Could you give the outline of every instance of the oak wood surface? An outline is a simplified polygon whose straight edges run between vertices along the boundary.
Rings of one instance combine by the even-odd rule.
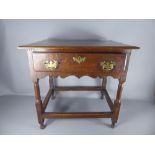
[[[34,69],[35,71],[39,71],[43,72],[44,71],[51,72],[51,70],[46,68],[45,64],[44,66],[45,61],[50,60],[55,60],[59,62],[58,66],[59,67],[52,71],[53,72],[60,72],[59,75],[62,72],[73,74],[76,72],[81,73],[81,71],[83,75],[86,75],[92,72],[95,74],[99,73],[99,72],[103,73],[108,71],[104,71],[101,66],[100,63],[106,61],[114,61],[116,64],[115,68],[113,70],[109,71],[109,73],[122,72],[124,69],[125,57],[127,56],[124,54],[97,54],[99,53],[93,54],[85,54],[59,53],[51,53],[53,54],[45,53],[33,53],[33,57]],[[79,56],[85,58],[85,61],[81,63],[74,62],[73,57],[77,57]]]
[[[62,112],[47,112],[43,113],[43,118],[111,118],[112,112],[64,112],[66,113]]]
[[[97,41],[93,40],[77,41],[73,40],[63,41],[58,41],[46,40],[40,42],[19,46],[19,48],[23,48],[28,50],[27,55],[28,53],[29,66],[30,70],[31,78],[34,83],[35,102],[38,119],[39,124],[41,129],[45,128],[44,121],[45,118],[111,118],[112,122],[112,127],[114,127],[118,120],[120,109],[123,86],[126,80],[128,69],[129,62],[132,49],[139,49],[139,47],[135,46],[128,45],[117,42],[111,41]],[[49,101],[50,97],[55,98],[55,91],[101,91],[101,98],[105,97],[111,111],[109,112],[72,112],[68,113],[60,112],[45,112],[47,106]],[[65,78],[65,77],[73,75],[79,78],[83,76],[89,76],[95,78],[99,76],[102,80],[101,86],[56,86],[55,81],[58,76]],[[116,97],[113,103],[109,95],[106,87],[108,75],[118,80],[118,87]],[[49,75],[49,90],[43,102],[42,102],[40,93],[39,80]],[[58,66],[53,70],[44,65],[46,60],[51,61],[55,60],[58,61]],[[101,64],[103,62],[114,62],[117,64],[110,70],[104,70]],[[79,57],[85,57],[85,61],[78,63],[74,61],[73,57]]]
[[[102,89],[102,87],[100,86],[56,86],[55,89],[55,91],[101,91]]]
[[[87,49],[85,48],[91,49],[95,48],[106,49],[110,48],[121,49],[139,49],[139,47],[125,44],[118,42],[117,42],[110,40],[66,40],[57,40],[47,39],[49,40],[45,40],[29,44],[17,46],[20,48],[36,48],[53,49],[71,49],[75,48],[83,49],[81,48]]]

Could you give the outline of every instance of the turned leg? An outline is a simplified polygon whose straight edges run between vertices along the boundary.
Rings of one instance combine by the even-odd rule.
[[[102,90],[106,89],[107,79],[105,76],[102,80],[102,84],[101,93],[101,99],[104,99],[104,91]]]
[[[52,88],[52,92],[51,99],[55,99],[54,88],[55,87],[54,82],[54,77],[49,76],[49,86],[51,90]]]
[[[36,81],[38,82],[34,82],[34,86],[35,98],[35,104],[37,112],[38,119],[39,125],[40,123],[40,128],[43,129],[45,128],[44,121],[44,119],[42,117],[43,110],[42,103],[40,95],[39,80]]]
[[[114,102],[114,110],[113,111],[114,113],[112,117],[112,128],[116,127],[115,126],[115,122],[116,124],[118,119],[121,103],[121,99],[123,87],[123,85],[125,81],[126,80],[119,79],[119,82],[117,92],[116,98]]]

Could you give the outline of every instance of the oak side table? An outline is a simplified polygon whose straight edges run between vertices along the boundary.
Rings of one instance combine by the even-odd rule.
[[[65,41],[57,40],[45,40],[39,42],[26,45],[19,46],[19,48],[26,49],[28,54],[29,66],[32,80],[34,84],[35,102],[38,119],[39,124],[41,129],[45,127],[44,123],[44,119],[57,118],[111,118],[112,122],[112,127],[114,127],[117,122],[119,114],[121,103],[121,98],[123,87],[124,82],[125,84],[127,74],[130,57],[132,50],[139,49],[139,47],[127,45],[120,43],[108,40],[104,41],[95,41],[91,40],[79,41],[71,40]],[[50,98],[54,99],[55,91],[100,91],[102,100],[104,96],[110,108],[110,111],[104,112],[46,112],[46,108],[48,104]],[[54,83],[54,78],[60,77],[64,78],[73,75],[79,78],[83,76],[89,76],[93,78],[99,77],[103,80],[101,86],[56,86]],[[118,87],[114,104],[112,101],[107,91],[106,86],[108,75],[118,80]],[[39,80],[49,75],[49,89],[44,101],[41,100],[39,82]]]

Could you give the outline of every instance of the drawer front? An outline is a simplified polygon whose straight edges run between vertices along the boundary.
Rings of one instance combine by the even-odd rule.
[[[95,54],[86,54],[88,53],[83,54],[79,53],[80,54],[68,53],[40,53],[34,52],[33,55],[34,70],[38,72],[59,72],[59,74],[64,73],[68,73],[72,74],[77,73],[85,75],[89,75],[90,73],[99,74],[105,73],[106,74],[120,73],[120,72],[124,71],[125,60],[126,56],[125,54],[106,54],[101,53]]]

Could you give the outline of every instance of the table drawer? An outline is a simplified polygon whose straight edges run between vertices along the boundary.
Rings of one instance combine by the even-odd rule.
[[[61,75],[61,72],[66,73],[74,74],[75,73],[81,73],[86,75],[90,73],[95,73],[93,74],[102,73],[111,73],[120,72],[124,70],[125,61],[126,55],[122,53],[118,54],[109,54],[103,53],[91,54],[83,53],[85,54],[77,53],[41,53],[33,52],[33,58],[34,70],[40,72],[59,72]]]

